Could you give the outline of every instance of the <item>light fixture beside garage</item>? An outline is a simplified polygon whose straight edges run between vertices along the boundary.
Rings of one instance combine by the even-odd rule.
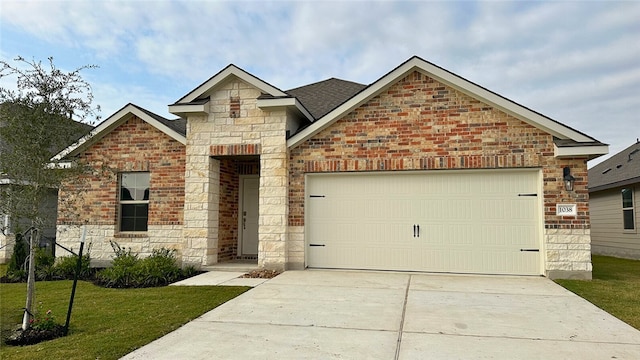
[[[568,167],[564,167],[563,170],[563,176],[564,186],[566,191],[573,191],[574,189],[574,185],[575,179],[571,174],[570,168]]]

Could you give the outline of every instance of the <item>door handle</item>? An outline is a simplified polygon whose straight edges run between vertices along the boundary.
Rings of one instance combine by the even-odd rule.
[[[243,230],[246,230],[246,217],[243,217]]]
[[[420,225],[417,225],[417,237],[420,237]]]
[[[416,226],[414,223],[413,228],[413,236],[415,239],[417,232]]]

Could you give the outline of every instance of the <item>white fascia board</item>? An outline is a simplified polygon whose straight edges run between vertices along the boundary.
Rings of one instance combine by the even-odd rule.
[[[267,83],[261,80],[239,68],[234,65],[229,65],[227,67],[184,97],[179,100],[180,103],[187,103],[197,99],[219,84],[224,82],[229,76],[234,76],[247,83],[255,87],[261,91],[269,94],[273,96],[287,96],[287,94]]]
[[[263,99],[258,99],[256,106],[262,109],[273,108],[293,108],[300,113],[310,121],[313,121],[313,117],[296,98],[290,97],[285,98]]]
[[[178,116],[184,116],[188,114],[199,115],[204,115],[209,114],[209,101],[205,102],[207,103],[201,104],[178,104],[168,105],[169,112]]]
[[[591,158],[595,158],[609,153],[609,149],[608,145],[579,146],[575,146],[559,147],[554,144],[554,157],[560,158],[565,157],[569,157],[588,156]]]
[[[395,83],[405,76],[414,71],[418,71],[442,83],[499,109],[521,120],[545,131],[561,139],[570,139],[580,142],[593,142],[594,139],[543,116],[481,87],[471,82],[419,58],[415,57],[389,73],[368,87],[356,96],[324,116],[302,131],[289,139],[287,143],[289,147],[295,147],[312,136],[330,125],[360,105]]]
[[[186,145],[186,138],[179,133],[153,118],[132,104],[128,104],[96,127],[88,134],[84,136],[74,143],[54,156],[51,160],[56,162],[71,154],[76,153],[102,138],[127,119],[134,115],[155,127],[175,140]]]

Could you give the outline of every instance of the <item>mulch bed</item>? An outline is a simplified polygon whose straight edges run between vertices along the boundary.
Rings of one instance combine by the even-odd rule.
[[[281,272],[274,270],[270,270],[262,269],[260,270],[254,270],[241,276],[243,278],[257,278],[270,279],[275,277],[281,273]]]
[[[60,337],[64,337],[64,326],[60,325],[56,325],[53,329],[45,330],[41,330],[30,328],[24,331],[21,328],[17,330],[13,331],[13,333],[7,337],[6,342],[7,345],[20,346],[37,344],[43,341],[51,340]]]

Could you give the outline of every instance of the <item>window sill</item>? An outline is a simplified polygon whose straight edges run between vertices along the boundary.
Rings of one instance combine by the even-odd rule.
[[[148,233],[146,231],[144,232],[122,232],[114,234],[114,237],[117,238],[143,238],[148,237]]]

